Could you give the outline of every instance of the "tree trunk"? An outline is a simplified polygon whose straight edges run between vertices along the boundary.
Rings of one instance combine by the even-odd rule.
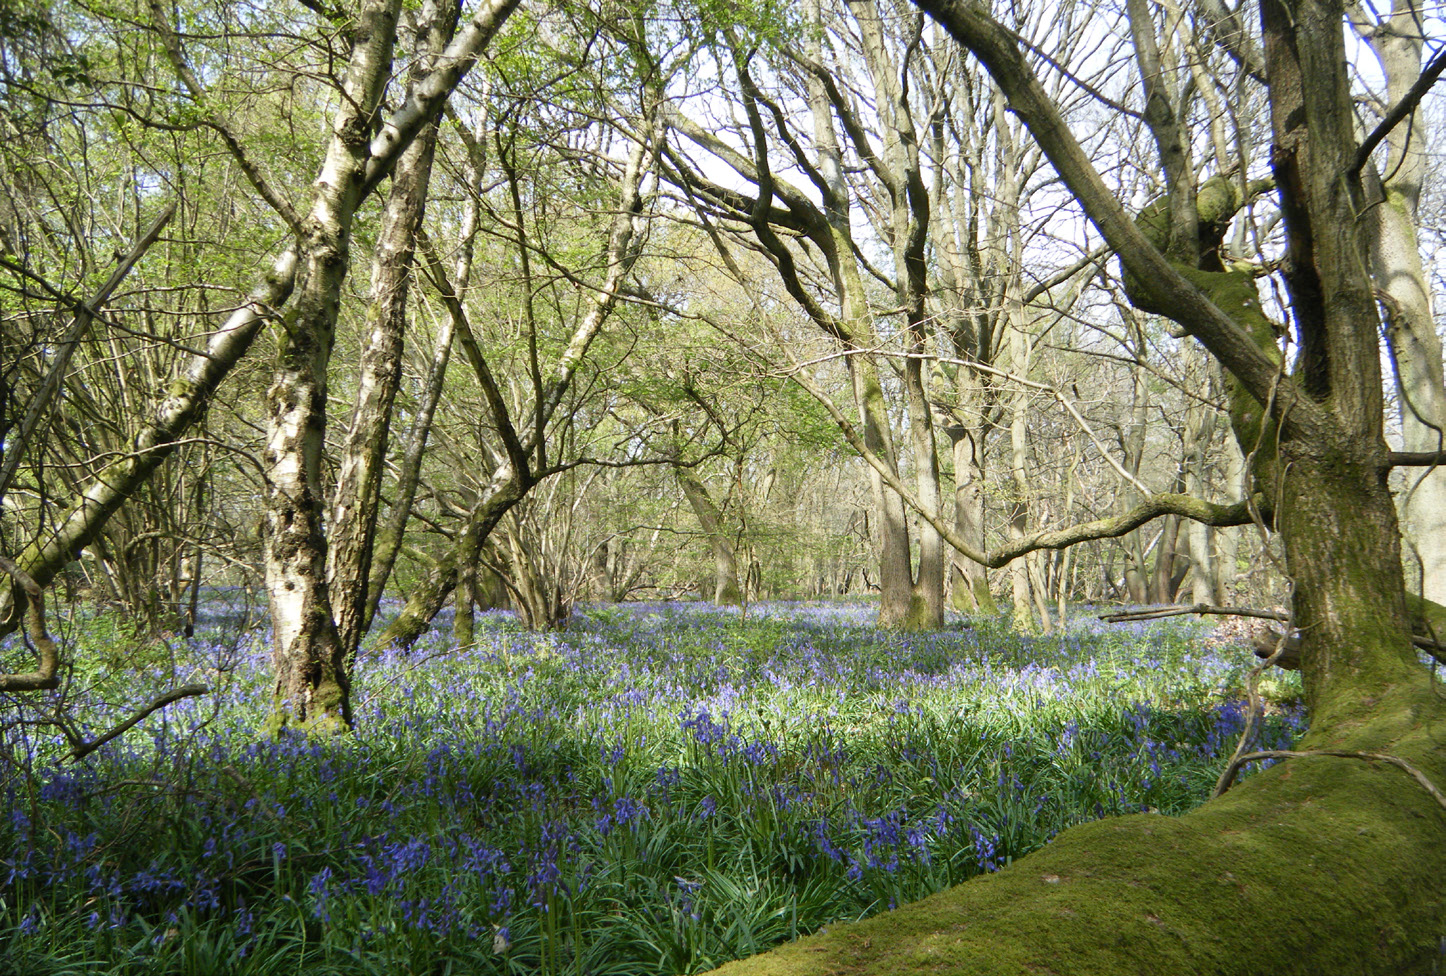
[[[423,220],[437,134],[436,124],[427,125],[399,159],[394,172],[375,255],[356,400],[341,451],[328,526],[328,578],[339,641],[347,658],[354,657],[369,622],[369,579],[379,511],[382,474],[387,455],[393,405],[400,383],[410,284],[417,232]],[[411,88],[425,82],[437,57],[453,35],[460,7],[454,0],[427,0],[417,15]]]
[[[1129,423],[1122,441],[1125,468],[1134,480],[1138,480],[1142,465],[1148,424],[1149,400],[1148,376],[1143,370],[1134,370],[1131,376],[1132,392]],[[1124,580],[1130,601],[1142,605],[1150,602],[1146,571],[1145,527],[1128,534],[1122,541],[1125,557]],[[1132,311],[1125,311],[1136,356],[1143,357],[1147,350],[1140,316]],[[1140,501],[1143,496],[1132,481],[1121,484],[1120,506],[1122,511],[1128,510]]]
[[[1411,451],[1438,451],[1446,449],[1446,387],[1443,383],[1442,348],[1433,313],[1430,287],[1421,259],[1416,223],[1430,135],[1425,112],[1414,112],[1390,133],[1386,180],[1367,179],[1367,189],[1372,201],[1364,216],[1371,272],[1382,298],[1394,367],[1404,450]],[[1400,496],[1409,546],[1419,561],[1419,579],[1408,580],[1414,589],[1433,602],[1446,602],[1446,469],[1407,473],[1408,489]],[[1396,105],[1421,75],[1422,12],[1415,0],[1395,0],[1390,19],[1373,30],[1370,41],[1385,68],[1389,104]]]
[[[454,612],[453,631],[453,646],[458,649],[470,647],[475,639],[475,617],[479,553],[475,535],[464,530],[458,540],[456,582],[453,597]]]
[[[334,730],[351,724],[346,650],[337,631],[327,577],[327,543],[323,527],[322,453],[327,422],[327,378],[343,283],[349,267],[352,221],[360,203],[405,152],[516,5],[516,0],[489,0],[438,61],[440,67],[409,92],[403,106],[376,129],[376,116],[389,80],[401,0],[367,0],[360,9],[344,83],[344,96],[334,118],[326,158],[315,183],[310,213],[302,223],[295,299],[278,335],[278,356],[267,398],[267,444],[262,459],[266,482],[266,579],[272,614],[275,709],[271,727]]]
[[[950,429],[949,434],[952,440],[955,480],[955,522],[958,533],[965,538],[974,541],[982,549],[986,548],[983,530],[983,473],[979,464],[975,436],[961,427]],[[953,557],[953,605],[956,610],[991,615],[998,611],[990,591],[986,568],[957,552]]]
[[[327,419],[327,377],[344,279],[348,270],[352,223],[365,185],[370,146],[366,137],[389,76],[400,0],[369,0],[359,12],[357,37],[344,82],[346,95],[333,121],[333,133],[304,227],[295,300],[278,335],[278,352],[272,382],[267,392],[267,442],[263,457],[265,476],[265,570],[273,625],[274,707],[273,728],[334,729],[349,727],[351,718],[345,653],[335,625],[326,572],[327,546],[323,525],[324,491],[321,468]]]
[[[712,601],[718,606],[743,606],[744,598],[739,579],[735,552],[723,525],[722,514],[712,500],[704,484],[691,469],[681,466],[674,466],[676,477],[708,540],[715,561],[715,580],[712,592]]]
[[[426,632],[432,620],[445,604],[457,584],[459,570],[468,552],[475,554],[501,520],[525,495],[532,485],[517,477],[505,464],[493,477],[469,515],[458,539],[413,589],[401,613],[378,638],[377,647],[408,649]]]

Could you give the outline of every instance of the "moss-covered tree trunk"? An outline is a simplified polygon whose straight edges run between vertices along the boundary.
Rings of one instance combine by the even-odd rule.
[[[1346,74],[1342,6],[1334,0],[1265,0],[1262,16],[1275,150],[1271,155],[1289,244],[1283,270],[1299,359],[1283,365],[1251,278],[1165,254],[1162,239],[1124,214],[1030,71],[1014,36],[971,0],[917,0],[984,63],[1126,267],[1136,305],[1174,318],[1230,371],[1235,428],[1245,451],[1253,451],[1255,487],[1270,501],[1293,584],[1293,624],[1299,629],[1310,729],[1293,756],[1179,819],[1141,814],[1069,829],[1043,850],[1000,872],[863,923],[850,925],[724,969],[731,976],[746,974],[1088,974],[1433,973],[1446,966],[1446,798],[1437,787],[1446,781],[1446,696],[1419,662],[1410,643],[1397,519],[1388,483],[1377,313],[1358,238],[1363,200]],[[1189,221],[1170,219],[1155,226],[1176,229]],[[1189,205],[1209,208],[1204,193]]]

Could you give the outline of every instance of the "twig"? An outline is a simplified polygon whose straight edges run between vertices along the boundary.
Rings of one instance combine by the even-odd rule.
[[[0,466],[0,495],[7,489],[18,471],[20,461],[41,423],[52,400],[59,393],[70,358],[102,306],[108,301],[112,293],[156,241],[176,212],[176,204],[171,201],[121,260],[108,279],[90,301],[77,303],[72,321],[54,356],[51,366],[40,386],[31,399],[19,428],[7,438],[3,462]]]
[[[1332,757],[1386,762],[1408,773],[1431,795],[1442,808],[1446,810],[1446,795],[1425,775],[1409,763],[1398,757],[1385,754],[1330,750],[1295,751],[1291,750],[1264,750],[1237,757],[1229,764],[1221,777],[1223,788],[1217,787],[1216,797],[1229,789],[1240,767],[1247,762],[1265,759]]]
[[[1273,651],[1253,668],[1247,677],[1246,686],[1249,707],[1246,716],[1246,721],[1226,769],[1218,778],[1211,798],[1222,796],[1230,787],[1240,766],[1245,760],[1246,750],[1254,740],[1257,724],[1264,711],[1258,688],[1259,679],[1268,668],[1278,662],[1286,652],[1290,630],[1286,630],[1278,637]]]
[[[1360,145],[1349,171],[1350,176],[1359,176],[1374,150],[1399,123],[1415,111],[1421,100],[1446,70],[1446,49],[1441,49],[1422,71],[1417,80]]]

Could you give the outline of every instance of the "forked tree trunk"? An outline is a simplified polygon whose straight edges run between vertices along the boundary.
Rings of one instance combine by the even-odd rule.
[[[305,222],[294,303],[278,333],[278,355],[266,398],[267,442],[263,457],[265,476],[265,573],[273,626],[274,728],[347,729],[351,720],[345,657],[334,622],[326,571],[327,551],[323,522],[325,496],[321,468],[327,419],[327,375],[333,346],[342,283],[348,270],[353,217],[362,198],[370,147],[365,135],[389,78],[400,0],[374,0],[364,4],[345,82],[346,97],[333,120],[334,131]]]
[[[975,437],[960,427],[957,431],[952,430],[955,489],[955,525],[960,536],[975,542],[981,549],[985,548],[983,528],[983,474],[977,459]],[[981,564],[956,553],[953,558],[952,602],[954,609],[965,613],[974,612],[991,616],[998,611],[990,591],[986,569]]]
[[[337,631],[328,581],[322,458],[327,421],[327,380],[344,279],[348,272],[353,219],[361,202],[411,144],[518,3],[514,0],[490,0],[478,6],[473,19],[438,61],[439,66],[377,130],[376,120],[390,76],[400,0],[365,0],[359,11],[343,84],[344,96],[332,121],[332,133],[306,218],[301,222],[294,302],[277,333],[278,353],[267,397],[267,441],[262,460],[265,477],[265,573],[273,626],[274,709],[270,724],[273,730],[331,731],[349,728],[351,719],[346,649]]]
[[[400,385],[412,268],[417,236],[424,215],[437,135],[436,124],[427,125],[398,161],[392,179],[373,267],[357,394],[341,452],[328,525],[328,578],[339,641],[347,658],[354,657],[369,623],[369,581],[380,506],[381,482],[388,449],[393,405]],[[427,0],[417,14],[415,51],[410,87],[424,83],[439,55],[453,35],[459,10],[456,0]]]

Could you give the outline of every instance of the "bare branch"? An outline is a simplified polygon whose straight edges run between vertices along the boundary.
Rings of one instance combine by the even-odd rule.
[[[33,672],[18,674],[0,674],[0,691],[42,691],[58,688],[59,649],[46,630],[45,625],[42,588],[34,579],[7,557],[0,556],[0,567],[14,579],[26,597],[27,603],[25,618],[27,636],[39,656],[39,663]]]
[[[1385,117],[1360,145],[1349,170],[1350,175],[1357,178],[1369,161],[1371,154],[1393,129],[1414,112],[1422,99],[1446,70],[1446,48],[1442,48],[1422,71],[1420,76],[1398,103],[1387,113]]]
[[[211,690],[207,685],[197,683],[182,686],[162,694],[118,725],[95,739],[75,742],[67,758],[78,760],[108,743],[131,729],[150,715],[169,704],[184,698],[206,694]]]

